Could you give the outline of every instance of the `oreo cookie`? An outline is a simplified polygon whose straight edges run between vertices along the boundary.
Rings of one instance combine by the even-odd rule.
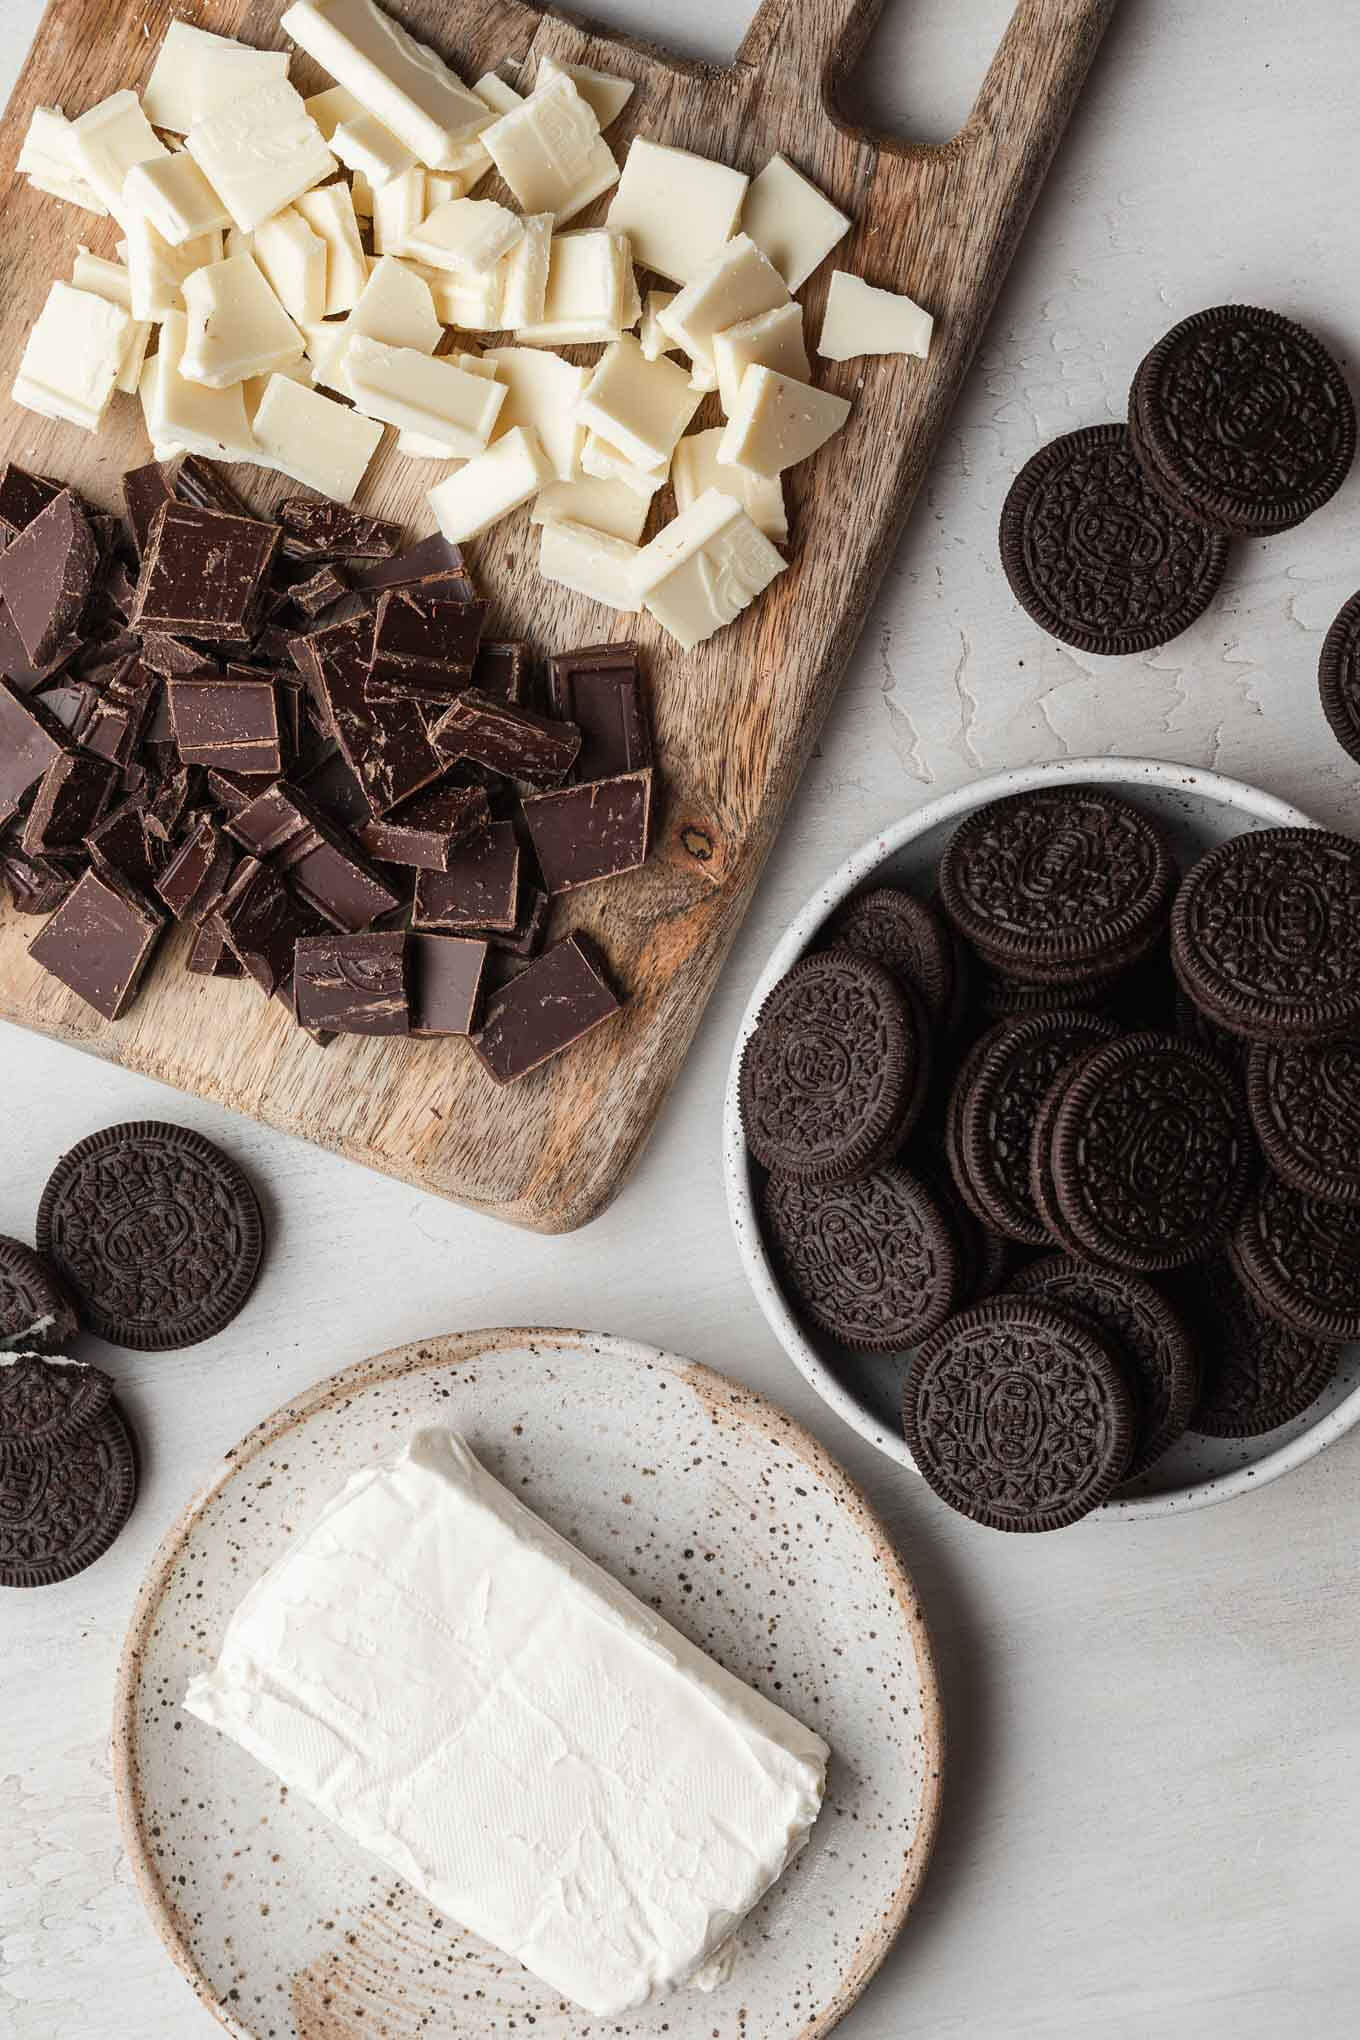
[[[1205,611],[1221,585],[1228,553],[1227,541],[1176,510],[1150,482],[1123,424],[1092,426],[1060,437],[1032,456],[1011,486],[1000,517],[1000,558],[1015,599],[1046,633],[1087,653],[1111,656],[1134,654],[1159,646],[1181,633]]]
[[[111,1377],[91,1365],[65,1358],[53,1359],[34,1353],[0,1355],[0,1462],[30,1458],[65,1446],[108,1407],[112,1393]]]
[[[0,1346],[37,1352],[60,1353],[71,1345],[79,1329],[75,1305],[53,1272],[35,1252],[19,1240],[0,1235]]]
[[[1360,1034],[1315,1044],[1253,1045],[1247,1064],[1247,1099],[1253,1125],[1270,1167],[1296,1190],[1332,1203],[1360,1207]]]
[[[0,1587],[24,1588],[57,1584],[85,1570],[107,1551],[125,1525],[136,1498],[136,1469],[131,1437],[116,1404],[110,1401],[93,1420],[62,1442],[25,1455],[0,1459]]]
[[[899,1351],[911,1346],[937,1328],[958,1305],[962,1272],[957,1240],[937,1200],[919,1179],[898,1166],[887,1166],[844,1184],[816,1184],[781,1175],[770,1176],[761,1199],[765,1229],[786,1283],[805,1318],[843,1345],[855,1351]]]
[[[1126,1474],[1134,1438],[1134,1404],[1119,1361],[1106,1342],[1074,1317],[1028,1297],[996,1297],[950,1319],[920,1350],[908,1369],[902,1409],[906,1439],[916,1466],[936,1494],[970,1519],[1004,1531],[1037,1532],[1063,1528],[1101,1506]]]
[[[1244,1290],[1226,1260],[1216,1260],[1195,1271],[1194,1282],[1184,1282],[1182,1302],[1196,1342],[1201,1368],[1201,1393],[1188,1429],[1210,1437],[1243,1438],[1263,1434],[1300,1416],[1320,1395],[1334,1374],[1339,1347],[1312,1338],[1262,1311]]]
[[[1325,717],[1339,745],[1355,762],[1360,762],[1360,592],[1356,592],[1343,606],[1328,629],[1320,653],[1318,669],[1319,694]]]
[[[1219,533],[1249,535],[1282,531],[1301,522],[1336,493],[1351,467],[1356,445],[1356,411],[1341,368],[1313,334],[1275,311],[1227,304],[1202,311],[1178,323],[1151,351],[1137,369],[1130,394],[1129,425],[1133,445],[1151,484],[1177,512]]]
[[[1312,1339],[1341,1342],[1360,1340],[1360,1230],[1351,1209],[1302,1193],[1269,1172],[1259,1184],[1231,1238],[1228,1254],[1235,1274],[1254,1302],[1269,1316]]]
[[[948,1019],[956,993],[956,947],[951,930],[936,911],[902,888],[882,887],[857,897],[828,927],[830,945],[849,950],[879,963],[918,994],[933,1025],[943,1025]]]

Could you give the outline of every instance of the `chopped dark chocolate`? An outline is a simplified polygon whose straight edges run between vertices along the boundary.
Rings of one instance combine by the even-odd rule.
[[[356,932],[400,905],[400,900],[356,847],[298,790],[279,780],[227,821],[227,832],[255,858],[269,863],[286,876],[298,895],[332,926],[345,931]]]
[[[197,921],[219,904],[238,857],[235,847],[223,834],[212,814],[201,812],[173,856],[154,881],[157,894],[176,919]]]
[[[539,886],[526,886],[522,891],[518,923],[512,932],[491,934],[490,939],[492,947],[498,953],[529,960],[537,956],[542,949],[551,911],[551,901],[548,894]]]
[[[188,502],[170,501],[153,516],[131,619],[140,630],[179,633],[230,645],[251,640],[259,601],[279,542],[280,528],[245,516],[199,508]]]
[[[42,667],[78,628],[90,595],[99,561],[99,548],[87,514],[73,490],[63,489],[23,528],[0,555],[0,593],[33,667]]]
[[[295,944],[299,938],[326,931],[318,916],[299,902],[275,870],[249,856],[238,865],[210,922],[219,924],[228,946],[267,994],[273,995],[283,981],[291,977]]]
[[[588,938],[576,933],[557,943],[518,974],[490,1002],[482,1029],[471,1038],[479,1058],[498,1085],[516,1081],[566,1049],[623,1008],[621,1002],[606,978],[600,958]]]
[[[211,770],[207,774],[207,786],[210,797],[225,814],[234,815],[251,803],[262,789],[259,783],[244,779],[234,773]]]
[[[142,657],[145,664],[164,678],[197,672],[211,663],[206,654],[181,638],[167,632],[147,631],[142,638]]]
[[[580,727],[582,740],[574,775],[580,781],[609,778],[646,768],[653,763],[651,735],[642,692],[636,645],[624,642],[582,648],[553,656],[548,663],[548,700],[553,714]]]
[[[502,702],[518,706],[524,703],[528,695],[531,664],[529,648],[526,642],[482,640],[474,664],[471,684],[482,693]]]
[[[148,804],[144,798],[135,795],[111,811],[86,837],[86,846],[93,864],[102,873],[131,886],[149,900],[154,895],[157,879],[167,859],[167,846],[150,829]]]
[[[46,915],[55,910],[68,895],[83,873],[84,864],[62,859],[30,858],[17,841],[0,837],[0,885],[7,889],[16,912],[26,915]]]
[[[402,538],[402,527],[397,523],[376,519],[334,502],[321,502],[303,498],[288,498],[277,506],[277,515],[288,540],[296,541],[311,556],[327,556],[338,559],[366,558],[386,559],[395,554]]]
[[[11,686],[0,680],[0,825],[14,815],[57,757],[70,748],[69,739],[60,724],[33,699],[21,699]]]
[[[420,870],[417,875],[411,925],[437,932],[513,931],[517,924],[520,850],[512,822],[493,822],[483,833],[453,851],[446,871]]]
[[[300,940],[296,943],[293,988],[296,1016],[300,1025],[346,1034],[407,1034],[410,1023],[406,970],[407,932],[334,933]]]
[[[173,490],[177,499],[198,508],[219,512],[248,519],[252,514],[246,502],[221,473],[220,467],[201,456],[191,453],[184,457],[174,475]]]
[[[524,797],[521,810],[548,893],[555,895],[635,869],[645,861],[649,845],[652,773],[649,769]]]
[[[150,833],[166,844],[177,841],[181,831],[194,810],[201,804],[205,794],[206,776],[201,768],[196,766],[181,766],[165,776],[150,798],[148,808],[148,825]]]
[[[162,684],[157,674],[135,652],[124,656],[103,676],[100,692],[82,741],[98,755],[123,767],[131,763],[146,730]]]
[[[96,689],[91,683],[70,677],[39,689],[34,698],[43,711],[57,722],[79,744],[89,727],[98,697]]]
[[[30,945],[29,955],[110,1022],[118,1019],[129,1007],[165,923],[151,904],[110,874],[91,869],[82,877]]]
[[[445,708],[471,682],[486,606],[482,601],[465,601],[449,597],[443,581],[384,591],[377,602],[372,662],[364,694],[371,703],[414,700]]]
[[[465,576],[463,556],[458,546],[436,533],[396,556],[378,560],[369,566],[355,565],[348,576],[355,591],[375,594],[386,589],[421,581],[432,576],[464,578],[468,600],[476,593]]]
[[[69,854],[79,849],[87,832],[97,824],[118,787],[118,768],[86,752],[67,752],[56,757],[44,775],[24,825],[21,848],[32,857]]]
[[[61,640],[47,660],[38,665],[30,660],[18,631],[4,602],[0,600],[0,674],[21,694],[30,693],[60,675],[84,645],[81,637],[74,633]]]
[[[307,578],[294,584],[288,591],[287,598],[309,618],[315,618],[351,592],[347,583],[333,565],[325,564]]]
[[[338,746],[332,744],[295,782],[318,809],[332,821],[355,835],[362,842],[360,833],[364,825],[373,820],[373,810],[361,783]]]
[[[227,944],[220,920],[215,913],[209,913],[197,929],[186,960],[186,968],[190,973],[239,979],[247,975],[245,967]]]
[[[458,847],[488,827],[492,818],[484,789],[440,783],[418,794],[383,817],[366,820],[354,832],[361,847],[378,860],[433,871],[446,872]]]
[[[63,489],[60,483],[24,469],[9,461],[0,475],[0,544],[6,545],[38,515]]]
[[[522,708],[516,708],[470,688],[459,696],[431,730],[431,742],[449,759],[466,759],[509,777],[540,787],[557,786],[568,774],[580,749],[581,734],[574,725],[553,720]]]
[[[276,776],[283,768],[276,690],[273,676],[239,665],[228,665],[224,671],[174,677],[167,681],[172,725],[181,761],[248,775]]]
[[[104,576],[101,596],[115,617],[125,622],[130,613],[136,590],[135,580],[122,558],[114,558]]]
[[[421,711],[411,704],[372,705],[364,694],[373,641],[373,617],[366,613],[309,635],[306,641],[309,655],[315,660],[318,686],[329,724],[376,813],[385,813],[444,774],[448,764],[432,746]]]
[[[260,631],[255,641],[256,654],[272,666],[280,667],[292,658],[291,648],[295,633],[279,626],[270,624]]]
[[[120,492],[138,556],[146,550],[150,526],[156,512],[171,499],[174,493],[164,467],[154,460],[123,474]]]
[[[408,935],[407,956],[410,1009],[410,1034],[420,1037],[466,1036],[472,1032],[476,1022],[488,952],[486,941],[414,930]]]

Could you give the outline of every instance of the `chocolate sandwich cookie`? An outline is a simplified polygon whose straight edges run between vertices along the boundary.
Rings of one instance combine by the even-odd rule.
[[[940,1325],[958,1305],[962,1272],[960,1250],[942,1207],[925,1184],[904,1169],[890,1165],[842,1184],[816,1184],[781,1175],[770,1176],[761,1199],[765,1226],[788,1287],[803,1316],[839,1342],[855,1351],[898,1351],[914,1345]]]
[[[1134,447],[1151,483],[1181,513],[1220,533],[1249,535],[1281,531],[1301,522],[1330,498],[1349,472],[1356,445],[1355,407],[1340,367],[1311,332],[1277,313],[1253,307],[1225,304],[1181,320],[1151,351],[1137,369],[1130,394],[1129,425]]]
[[[1131,1478],[1149,1468],[1185,1430],[1200,1395],[1200,1371],[1195,1346],[1181,1316],[1151,1283],[1124,1271],[1107,1269],[1064,1256],[1048,1256],[1019,1271],[1012,1280],[1013,1293],[1033,1296],[1081,1319],[1106,1340],[1126,1369],[1135,1405],[1135,1439],[1126,1477]]]
[[[74,1303],[53,1272],[35,1252],[19,1240],[0,1235],[0,1346],[23,1347],[26,1351],[59,1353],[67,1349],[77,1335],[78,1321]]]
[[[1187,1428],[1201,1435],[1229,1438],[1257,1436],[1292,1420],[1309,1407],[1333,1377],[1339,1350],[1337,1345],[1313,1339],[1265,1314],[1244,1290],[1226,1260],[1216,1259],[1195,1272],[1193,1283],[1185,1281],[1181,1301],[1198,1349],[1202,1377],[1201,1394]]]
[[[0,1465],[9,1459],[26,1458],[64,1446],[104,1411],[110,1401],[113,1386],[110,1377],[95,1367],[66,1358],[50,1359],[36,1353],[0,1354]]]
[[[1179,513],[1149,482],[1124,425],[1107,423],[1066,434],[1038,451],[1023,467],[1007,495],[999,524],[1002,565],[1015,598],[1043,631],[1087,653],[1112,656],[1133,654],[1161,645],[1182,632],[1205,611],[1222,582],[1228,541]]]
[[[221,1331],[243,1307],[257,1274],[263,1250],[263,1226],[256,1196],[238,1165],[200,1135],[175,1125],[141,1122],[113,1126],[86,1138],[60,1160],[42,1195],[37,1223],[39,1250],[75,1295],[84,1323],[112,1343],[146,1352],[192,1345]]]
[[[1235,1034],[1273,1041],[1317,1041],[1360,1026],[1360,844],[1333,832],[1300,828],[1277,828],[1236,836],[1208,853],[1192,867],[1177,892],[1171,919],[1172,962],[1182,989],[1209,1020]]]
[[[0,1586],[22,1588],[55,1584],[79,1574],[107,1551],[129,1518],[136,1495],[136,1469],[131,1437],[116,1404],[110,1401],[91,1422],[63,1442],[21,1458],[0,1459]]]
[[[1174,882],[1173,862],[1160,831],[1129,802],[1095,787],[1049,787],[992,802],[969,817],[951,837],[940,867],[940,898],[955,927],[995,971],[1043,984],[1078,984],[1107,976],[1138,960],[1155,943],[1165,924]]]
[[[1360,1206],[1360,1034],[1324,1043],[1252,1046],[1247,1063],[1247,1098],[1253,1126],[1271,1168],[1297,1190],[1329,1202]]]
[[[1080,1010],[1104,1013],[1112,1008],[1129,973],[1119,971],[1077,984],[1043,983],[1021,980],[984,967],[974,970],[974,1004],[978,1014],[991,1021]]]
[[[1066,1255],[1080,1260],[1088,1258],[1084,1244],[1069,1231],[1058,1203],[1053,1174],[1053,1132],[1058,1109],[1082,1059],[1077,1058],[1062,1070],[1040,1102],[1034,1117],[1030,1144],[1029,1193],[1033,1206],[1048,1235],[1050,1244],[1056,1244]]]
[[[917,1468],[939,1497],[974,1520],[1000,1530],[1034,1532],[1064,1528],[1101,1505],[1125,1475],[1133,1445],[1135,1408],[1121,1366],[1105,1340],[1075,1318],[1029,1297],[998,1296],[951,1319],[922,1347],[908,1369],[903,1409],[906,1440]]]
[[[899,887],[882,887],[862,895],[832,921],[827,933],[830,944],[870,958],[913,987],[923,1002],[931,1022],[937,1026],[945,1024],[955,996],[957,948],[951,929],[934,909]]]
[[[1341,748],[1354,760],[1360,763],[1360,592],[1356,592],[1340,610],[1326,633],[1319,658],[1318,681],[1321,704],[1331,730]]]
[[[845,1182],[885,1161],[906,1136],[924,1097],[929,1051],[921,1008],[880,964],[835,948],[802,958],[767,997],[743,1054],[740,1078],[741,1111],[748,1147],[765,1167],[813,1182]]]
[[[1051,1187],[1065,1235],[1084,1256],[1140,1273],[1180,1267],[1209,1253],[1232,1229],[1246,1197],[1251,1161],[1250,1129],[1240,1090],[1230,1071],[1209,1053],[1172,1035],[1129,1035],[1084,1056],[1066,1079],[1051,1117]]]
[[[1360,1232],[1351,1209],[1306,1195],[1268,1172],[1256,1189],[1231,1237],[1228,1252],[1234,1272],[1254,1302],[1273,1319],[1314,1339],[1343,1342],[1360,1339]]]

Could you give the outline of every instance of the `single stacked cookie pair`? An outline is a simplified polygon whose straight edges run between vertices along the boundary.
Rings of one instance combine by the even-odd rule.
[[[1343,374],[1328,350],[1307,329],[1271,310],[1226,304],[1180,321],[1146,356],[1132,380],[1128,425],[1102,425],[1065,435],[1033,455],[1013,484],[1001,513],[1000,538],[1002,565],[1018,602],[1047,633],[1089,654],[1126,655],[1154,648],[1179,634],[1204,612],[1222,583],[1230,538],[1279,532],[1302,522],[1334,494],[1350,470],[1356,446],[1356,410]]]

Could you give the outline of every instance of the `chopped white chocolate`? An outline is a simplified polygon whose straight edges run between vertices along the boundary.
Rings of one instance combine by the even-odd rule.
[[[658,315],[659,326],[686,352],[705,380],[717,377],[711,338],[715,333],[789,301],[789,292],[778,272],[748,236],[741,234],[725,244]]]
[[[402,429],[439,440],[456,456],[473,456],[485,449],[506,395],[500,383],[466,372],[448,358],[433,358],[414,348],[389,346],[362,334],[349,339],[340,368],[346,389],[364,414]]]
[[[307,359],[311,364],[311,380],[314,385],[348,395],[348,387],[344,380],[342,362],[352,335],[348,319],[307,325],[303,328]]]
[[[520,425],[534,430],[555,477],[566,482],[578,473],[583,429],[576,414],[576,405],[589,376],[589,370],[563,361],[557,354],[533,348],[511,347],[487,350],[482,359],[505,386],[506,395],[493,438]]]
[[[761,248],[794,292],[849,230],[851,221],[781,154],[776,154],[750,185],[741,216],[742,230]]]
[[[344,87],[336,85],[306,99],[304,103],[307,112],[316,123],[325,140],[329,145],[338,126],[363,116],[365,109],[354,95]]]
[[[247,418],[242,385],[216,390],[187,379],[179,372],[187,324],[184,312],[171,311],[162,322],[157,353],[145,363],[140,393],[154,449],[172,446],[220,460],[255,460],[258,450]]]
[[[651,466],[640,466],[621,450],[592,430],[588,430],[580,455],[582,472],[595,478],[620,481],[647,500],[665,483],[670,464],[665,459]]]
[[[238,255],[198,269],[186,277],[182,288],[187,314],[186,336],[180,363],[180,374],[214,389],[222,389],[252,376],[266,375],[303,357],[303,338],[251,256]]]
[[[183,309],[182,284],[189,274],[208,263],[222,259],[222,234],[217,230],[173,248],[144,215],[134,215],[128,221],[125,245],[133,314],[138,319],[160,320],[171,310]]]
[[[712,348],[723,410],[729,418],[736,404],[745,369],[754,363],[768,367],[799,380],[808,381],[811,373],[804,341],[801,305],[792,301],[740,322],[712,336]]]
[[[467,332],[503,330],[504,324],[501,308],[501,273],[498,267],[481,277],[461,277],[445,271],[422,269],[422,274],[430,290],[437,315],[443,324]]]
[[[392,346],[412,348],[433,355],[444,331],[435,311],[428,284],[413,268],[392,256],[378,258],[346,323],[349,334],[359,333]]]
[[[933,317],[907,296],[869,285],[861,277],[836,269],[832,274],[817,352],[825,358],[840,361],[875,354],[907,354],[927,359],[933,330]]]
[[[543,321],[549,272],[553,221],[551,213],[525,216],[522,237],[503,259],[501,278],[502,317],[506,328],[511,330]]]
[[[142,110],[136,94],[127,90],[116,92],[87,111],[73,123],[76,150],[80,173],[126,232],[129,217],[122,201],[122,188],[128,172],[136,164],[169,155]]]
[[[422,222],[426,209],[426,172],[417,166],[373,193],[373,243],[375,254],[404,254],[408,234]]]
[[[252,237],[252,254],[269,284],[292,319],[302,327],[321,321],[325,317],[327,286],[327,249],[325,241],[311,228],[297,210],[289,206],[261,224]]]
[[[635,544],[581,522],[564,519],[549,519],[541,525],[539,568],[542,577],[623,613],[635,614],[642,605],[635,579],[640,550]]]
[[[90,292],[127,311],[131,311],[130,279],[126,267],[93,254],[81,245],[74,261],[71,282],[76,289]],[[151,333],[151,321],[131,319],[124,353],[115,385],[118,390],[133,395],[137,393]]]
[[[607,127],[620,115],[636,89],[634,83],[615,74],[581,65],[561,63],[546,53],[537,60],[536,86],[542,88],[555,77],[564,75],[571,79],[579,92],[593,111],[600,129]]]
[[[849,400],[755,363],[746,370],[720,446],[720,458],[771,478],[815,452],[843,426],[851,408]]]
[[[497,117],[523,102],[525,95],[517,90],[493,70],[482,75],[473,85],[472,90]],[[518,60],[511,61],[518,69]]]
[[[331,316],[351,309],[368,280],[368,266],[350,193],[342,181],[299,195],[295,208],[309,228],[323,240],[327,250],[325,316]]]
[[[623,271],[623,287],[620,320],[621,327],[625,332],[639,328],[642,315],[642,301],[635,270],[630,254]],[[627,237],[619,237],[625,241]]]
[[[629,235],[636,262],[679,284],[687,284],[722,247],[734,230],[749,180],[744,174],[692,153],[635,137],[631,145],[606,221],[611,230]]]
[[[363,171],[354,171],[351,177],[351,199],[357,216],[363,220],[372,221],[374,208],[374,190]]]
[[[310,387],[310,373],[305,359],[268,375],[245,379],[241,387],[246,412],[253,434],[255,420],[270,383],[276,375]],[[273,465],[262,455],[257,457],[261,466]]]
[[[524,233],[522,221],[510,210],[492,201],[456,198],[439,205],[405,236],[404,251],[428,266],[473,278],[486,274],[515,246]]]
[[[281,28],[413,151],[418,161],[433,169],[445,168],[452,145],[478,130],[487,109],[433,50],[415,39],[370,0],[296,0],[281,17]]]
[[[239,94],[197,123],[188,132],[185,145],[224,202],[236,226],[247,232],[333,173],[336,162],[295,88],[284,79]]]
[[[626,237],[597,228],[552,237],[543,319],[516,330],[521,343],[548,346],[577,344],[619,338],[624,295],[623,278],[630,259]]]
[[[633,336],[625,335],[608,347],[584,387],[576,407],[577,416],[596,433],[645,470],[667,461],[701,401],[682,366],[664,359],[648,361]]]
[[[382,426],[282,374],[272,374],[253,420],[254,437],[272,465],[292,478],[337,501],[351,502],[382,437]]]
[[[443,536],[454,544],[473,538],[518,508],[553,478],[551,468],[536,435],[530,428],[518,427],[428,491],[428,498]]]
[[[730,622],[785,568],[785,561],[735,498],[711,488],[684,510],[641,551],[635,570],[636,585],[649,611],[688,651]]]
[[[16,402],[32,411],[94,431],[99,429],[118,380],[133,324],[128,312],[102,295],[54,280],[25,346],[12,392]]]
[[[724,428],[717,427],[684,437],[674,451],[671,472],[677,510],[682,512],[709,490],[716,489],[738,500],[759,529],[772,541],[786,541],[788,530],[781,479],[764,477],[747,468],[719,461],[717,454]]]
[[[641,321],[640,342],[645,357],[649,360],[657,360],[674,349],[675,344],[658,323],[658,314],[671,303],[676,293],[652,289],[647,292]]]
[[[524,212],[549,212],[560,225],[618,180],[619,170],[611,151],[601,138],[597,117],[570,77],[560,72],[486,129],[479,139]]]
[[[375,191],[416,164],[415,153],[371,114],[362,113],[340,123],[330,139],[331,148],[341,162],[352,171],[362,171]]]
[[[34,109],[15,165],[35,187],[99,216],[107,216],[109,210],[85,176],[80,163],[74,125],[60,108],[39,107]]]
[[[634,544],[639,539],[649,513],[650,499],[639,495],[622,482],[579,476],[572,480],[549,483],[535,498],[530,514],[532,523],[568,521]]]
[[[450,200],[464,196],[467,188],[465,178],[459,173],[425,171],[424,176],[424,206],[422,218],[428,217],[436,208]]]
[[[232,38],[212,33],[175,18],[168,26],[142,97],[142,110],[155,127],[184,136],[195,123],[239,95],[260,85],[288,79],[288,53],[255,49]]]
[[[136,164],[128,172],[123,185],[122,203],[127,211],[143,213],[168,243],[174,247],[211,231],[225,228],[232,222],[225,205],[187,149]]]

